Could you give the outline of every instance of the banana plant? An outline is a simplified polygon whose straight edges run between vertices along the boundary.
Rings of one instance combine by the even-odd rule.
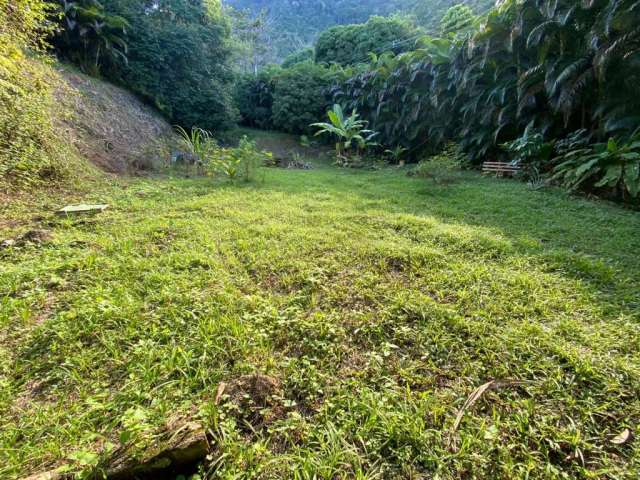
[[[328,113],[329,123],[325,122],[311,124],[310,126],[319,129],[315,135],[331,134],[338,138],[336,145],[336,154],[339,158],[349,153],[352,148],[355,147],[356,153],[374,145],[373,139],[377,134],[377,132],[367,129],[367,122],[361,119],[355,108],[349,116],[345,116],[342,107],[336,103]]]
[[[584,182],[591,182],[596,187],[620,188],[624,192],[628,192],[631,197],[637,197],[640,192],[640,134],[636,133],[629,140],[624,142],[611,138],[605,143],[600,143],[589,147],[571,150],[556,160],[560,162],[556,167],[554,178],[561,181],[565,186],[573,190],[578,189]]]
[[[54,40],[54,43],[61,54],[80,65],[87,72],[96,75],[100,73],[101,62],[106,61],[127,63],[128,44],[125,40],[129,23],[121,16],[108,14],[97,0],[58,0],[61,16],[61,28]]]

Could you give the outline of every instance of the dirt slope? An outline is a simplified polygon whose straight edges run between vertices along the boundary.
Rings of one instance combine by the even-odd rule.
[[[101,80],[90,77],[68,67],[61,67],[60,74],[65,81],[57,91],[57,98],[66,109],[61,121],[62,129],[81,154],[103,170],[112,173],[133,173],[161,165],[168,160],[176,138],[170,124],[153,108],[143,103],[134,95],[123,89]]]

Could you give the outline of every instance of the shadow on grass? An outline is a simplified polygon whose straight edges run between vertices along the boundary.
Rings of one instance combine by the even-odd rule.
[[[303,200],[322,193],[356,212],[383,210],[388,213],[436,219],[440,223],[486,229],[509,240],[515,247],[514,254],[536,257],[543,262],[548,270],[588,283],[603,294],[624,297],[632,302],[629,307],[638,307],[640,300],[640,283],[637,273],[640,269],[640,257],[636,254],[640,249],[640,214],[607,202],[574,197],[559,189],[553,188],[535,191],[515,180],[486,178],[471,172],[464,173],[458,182],[448,186],[438,185],[427,180],[406,178],[403,171],[392,168],[373,172],[331,169],[315,172],[286,172],[284,177],[278,174],[268,176],[264,183],[226,186],[264,192],[276,192],[298,197]]]

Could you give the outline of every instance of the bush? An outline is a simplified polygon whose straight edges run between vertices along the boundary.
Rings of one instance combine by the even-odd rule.
[[[435,184],[448,185],[457,182],[461,177],[461,168],[466,159],[458,146],[454,143],[450,143],[445,146],[442,152],[438,154],[421,161],[410,171],[409,175],[432,180]]]
[[[569,150],[555,159],[556,163],[554,179],[558,180],[566,187],[572,190],[583,188],[585,184],[592,188],[612,190],[622,198],[629,196],[635,199],[640,193],[640,133],[636,133],[626,140],[611,138],[606,142]]]
[[[344,76],[342,70],[329,68],[308,62],[295,65],[289,69],[285,69],[276,77],[273,98],[273,108],[272,123],[275,128],[286,132],[299,134],[311,132],[310,124],[322,120],[325,116],[327,110],[333,103],[330,91],[332,85]]]
[[[241,180],[248,182],[256,180],[259,168],[270,163],[272,157],[271,153],[258,150],[255,142],[244,136],[240,141],[239,146],[235,148],[217,148],[210,150],[205,161],[205,167],[210,175],[215,176],[222,175],[231,180]]]
[[[370,51],[379,54],[385,52],[392,52],[396,54],[414,49],[417,30],[408,20],[397,17],[388,18],[373,16],[366,23],[360,24],[332,27],[321,34],[317,41],[315,49],[315,59],[317,63],[336,63],[344,66],[368,62]]]
[[[550,165],[549,161],[552,155],[554,147],[553,142],[546,142],[543,135],[538,131],[533,128],[533,124],[530,124],[525,130],[522,136],[501,146],[510,154],[511,161],[521,166],[521,174],[524,178],[531,179],[537,177],[542,173],[549,169]]]

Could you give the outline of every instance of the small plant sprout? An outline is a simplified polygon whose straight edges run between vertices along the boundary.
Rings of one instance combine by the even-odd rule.
[[[405,160],[403,157],[404,153],[408,151],[408,149],[400,145],[396,145],[393,149],[388,149],[384,152],[392,159],[393,163],[397,164],[400,166],[404,166]]]

